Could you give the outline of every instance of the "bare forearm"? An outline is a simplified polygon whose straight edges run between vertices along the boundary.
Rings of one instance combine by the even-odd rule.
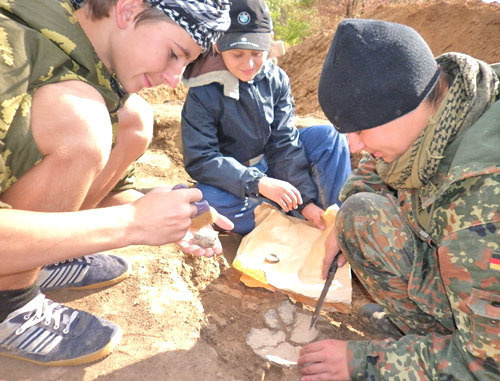
[[[126,232],[132,218],[132,212],[130,204],[116,207],[76,212],[60,213],[43,213],[9,209],[0,209],[0,240],[2,244],[0,250],[0,275],[13,273],[32,269],[50,263],[104,250],[126,246],[130,244]]]
[[[0,275],[30,270],[49,263],[100,251],[132,245],[161,245],[178,241],[184,237],[191,224],[191,218],[197,210],[193,203],[201,199],[201,192],[196,189],[183,189],[171,191],[167,188],[156,188],[132,203],[104,208],[62,213],[47,213],[10,209],[0,209]]]

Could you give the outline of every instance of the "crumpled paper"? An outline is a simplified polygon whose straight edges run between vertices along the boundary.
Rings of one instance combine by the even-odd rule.
[[[278,290],[285,292],[293,299],[314,307],[322,291],[325,281],[322,277],[322,264],[325,253],[325,240],[329,233],[334,228],[335,217],[338,207],[332,206],[326,210],[323,218],[326,224],[326,229],[322,231],[314,226],[311,222],[286,215],[267,203],[263,203],[255,209],[256,228],[242,239],[232,266],[243,273],[240,280],[249,287],[264,287],[273,291]],[[323,309],[329,311],[349,312],[352,298],[352,290],[350,266],[347,264],[339,268],[326,296]]]

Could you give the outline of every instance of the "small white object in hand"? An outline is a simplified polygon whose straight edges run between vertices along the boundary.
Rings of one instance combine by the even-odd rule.
[[[202,228],[197,231],[193,233],[192,244],[198,245],[202,248],[210,248],[214,246],[218,238],[218,232],[210,228]]]

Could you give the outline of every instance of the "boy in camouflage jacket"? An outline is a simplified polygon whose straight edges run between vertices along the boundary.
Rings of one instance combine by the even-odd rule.
[[[328,340],[312,343],[302,349],[299,361],[304,380],[483,380],[500,379],[500,218],[499,211],[500,167],[500,113],[498,68],[460,53],[448,53],[434,59],[426,43],[413,29],[397,24],[371,20],[344,20],[339,26],[323,68],[319,91],[320,102],[325,113],[341,132],[347,133],[352,152],[366,151],[365,156],[344,186],[341,197],[344,201],[337,218],[336,231],[328,240],[324,269],[328,267],[339,247],[359,278],[402,337],[398,339],[355,341]]]
[[[194,189],[157,189],[145,195],[130,188],[127,168],[144,152],[152,136],[153,116],[151,107],[135,93],[143,88],[165,83],[173,87],[178,83],[185,66],[209,47],[229,25],[229,3],[224,0],[209,1],[187,0],[0,0],[0,243],[0,354],[44,365],[74,365],[95,361],[109,354],[120,338],[120,328],[111,322],[49,300],[40,292],[60,288],[94,288],[115,284],[129,275],[129,266],[122,258],[94,252],[139,244],[159,245],[177,241],[184,251],[200,255],[213,255],[221,247],[202,249],[192,244],[187,231],[197,208],[193,203],[201,199],[201,192]]]

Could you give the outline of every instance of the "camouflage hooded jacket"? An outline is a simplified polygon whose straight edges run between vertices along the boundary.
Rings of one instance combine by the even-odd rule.
[[[88,83],[99,91],[106,103],[115,132],[117,127],[117,111],[121,104],[121,90],[96,54],[95,50],[79,25],[74,15],[74,9],[68,0],[0,0],[0,191],[2,193],[30,168],[38,163],[42,157],[31,135],[30,114],[32,97],[37,88],[47,84],[70,80],[79,80]]]
[[[500,380],[500,147],[500,101],[497,100],[477,121],[447,147],[436,176],[439,180],[430,186],[413,189],[394,189],[384,184],[376,170],[376,162],[372,155],[366,155],[346,183],[340,199],[345,200],[349,195],[360,192],[375,192],[393,198],[401,214],[408,222],[418,237],[428,242],[435,256],[430,262],[438,264],[433,269],[425,268],[421,263],[412,269],[408,293],[413,300],[419,301],[419,306],[451,331],[451,335],[439,335],[431,332],[426,336],[409,335],[397,340],[350,342],[348,347],[351,375],[352,379],[367,380],[405,380]],[[449,306],[425,305],[426,295],[434,291],[428,288],[426,280],[435,275],[442,278]],[[417,220],[422,207],[429,215],[429,225],[424,227]],[[375,365],[370,365],[369,357],[377,357],[381,360]]]

